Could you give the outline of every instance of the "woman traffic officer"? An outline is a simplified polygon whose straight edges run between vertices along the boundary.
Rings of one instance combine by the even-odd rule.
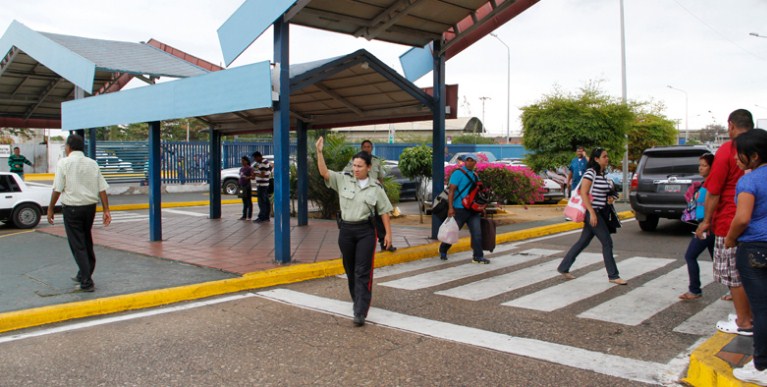
[[[328,187],[338,192],[341,212],[338,244],[341,251],[344,269],[347,275],[350,294],[353,301],[354,325],[361,326],[365,323],[372,296],[373,263],[377,240],[373,220],[376,214],[380,214],[386,233],[383,246],[387,248],[392,245],[389,213],[393,208],[382,187],[368,176],[372,163],[370,154],[363,152],[357,153],[352,160],[352,173],[342,173],[329,170],[326,165],[323,154],[324,139],[320,137],[316,142],[317,160],[319,172]]]

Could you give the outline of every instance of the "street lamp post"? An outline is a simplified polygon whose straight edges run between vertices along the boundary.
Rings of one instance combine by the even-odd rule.
[[[670,85],[667,85],[668,88],[684,93],[685,97],[685,143],[687,143],[689,130],[688,101],[688,93],[684,90],[677,88],[674,87]]]
[[[494,33],[490,33],[491,36],[495,38],[506,47],[507,51],[507,99],[506,108],[507,118],[506,122],[507,126],[507,130],[506,143],[509,144],[510,142],[510,48],[498,35]]]

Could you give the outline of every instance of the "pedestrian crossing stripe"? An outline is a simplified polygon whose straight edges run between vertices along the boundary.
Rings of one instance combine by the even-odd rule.
[[[465,285],[441,291],[435,292],[437,294],[466,300],[477,301],[489,298],[559,276],[560,275],[556,270],[561,260],[557,259],[543,263],[520,270],[470,283]],[[602,254],[588,253],[583,253],[578,256],[578,261],[580,265],[590,265],[602,261]]]
[[[144,221],[150,218],[147,214],[128,212],[130,211],[115,211],[111,213],[112,220],[111,223],[123,223],[140,221]]]
[[[549,288],[503,303],[502,305],[549,312],[559,309],[601,293],[617,286],[608,282],[606,272],[602,270],[595,270],[577,278]],[[620,262],[620,269],[621,277],[627,280],[660,268],[675,261],[671,259],[650,258],[642,257],[633,257]]]
[[[666,374],[679,374],[670,370],[671,365],[636,359],[627,358],[535,339],[525,338],[434,320],[399,313],[372,307],[366,320],[370,323],[420,335],[526,357],[629,380],[652,384],[659,384],[664,381]],[[276,289],[257,293],[258,297],[318,312],[352,318],[352,304],[348,302],[306,294],[286,289]]]
[[[685,291],[688,283],[687,266],[682,266],[666,274],[647,282],[625,294],[612,299],[582,313],[578,317],[587,318],[616,323],[635,326],[665,309],[680,301],[677,296]],[[713,275],[712,262],[702,261],[700,266],[701,288],[713,282]]]
[[[672,331],[702,336],[711,334],[713,330],[712,325],[712,321],[717,321],[722,319],[733,311],[733,307],[732,302],[722,300],[718,298],[715,302],[709,305],[701,311],[695,314],[673,329]]]
[[[422,274],[382,283],[378,285],[407,290],[415,290],[429,288],[472,276],[477,275],[527,262],[541,258],[542,256],[538,254],[528,254],[526,251],[521,253],[495,257],[489,265],[468,263]]]

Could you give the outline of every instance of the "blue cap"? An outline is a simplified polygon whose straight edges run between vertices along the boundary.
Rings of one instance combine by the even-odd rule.
[[[461,159],[464,161],[465,161],[470,158],[474,160],[474,161],[478,161],[478,158],[476,154],[474,153],[468,153],[464,155],[463,155]]]

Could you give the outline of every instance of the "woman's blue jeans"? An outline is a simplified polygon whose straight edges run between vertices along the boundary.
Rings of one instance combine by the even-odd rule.
[[[710,255],[713,259],[715,239],[714,233],[709,233],[706,239],[698,239],[697,237],[693,236],[688,246],[685,256],[688,271],[689,281],[688,291],[693,294],[697,295],[702,294],[700,275],[700,268],[697,259],[704,250],[708,249]]]
[[[767,252],[767,242],[748,242],[738,244],[736,256],[736,266],[739,272],[743,286],[749,301],[752,313],[753,325],[753,356],[755,368],[759,370],[767,370],[767,262],[764,257]]]
[[[602,252],[604,264],[609,278],[611,280],[620,278],[619,272],[613,254],[613,242],[605,220],[600,214],[601,212],[597,209],[597,224],[595,228],[590,225],[590,213],[587,211],[585,215],[583,230],[579,239],[566,254],[559,266],[557,270],[561,273],[568,273],[575,261],[577,256],[588,246],[592,239],[596,236],[602,245]]]

